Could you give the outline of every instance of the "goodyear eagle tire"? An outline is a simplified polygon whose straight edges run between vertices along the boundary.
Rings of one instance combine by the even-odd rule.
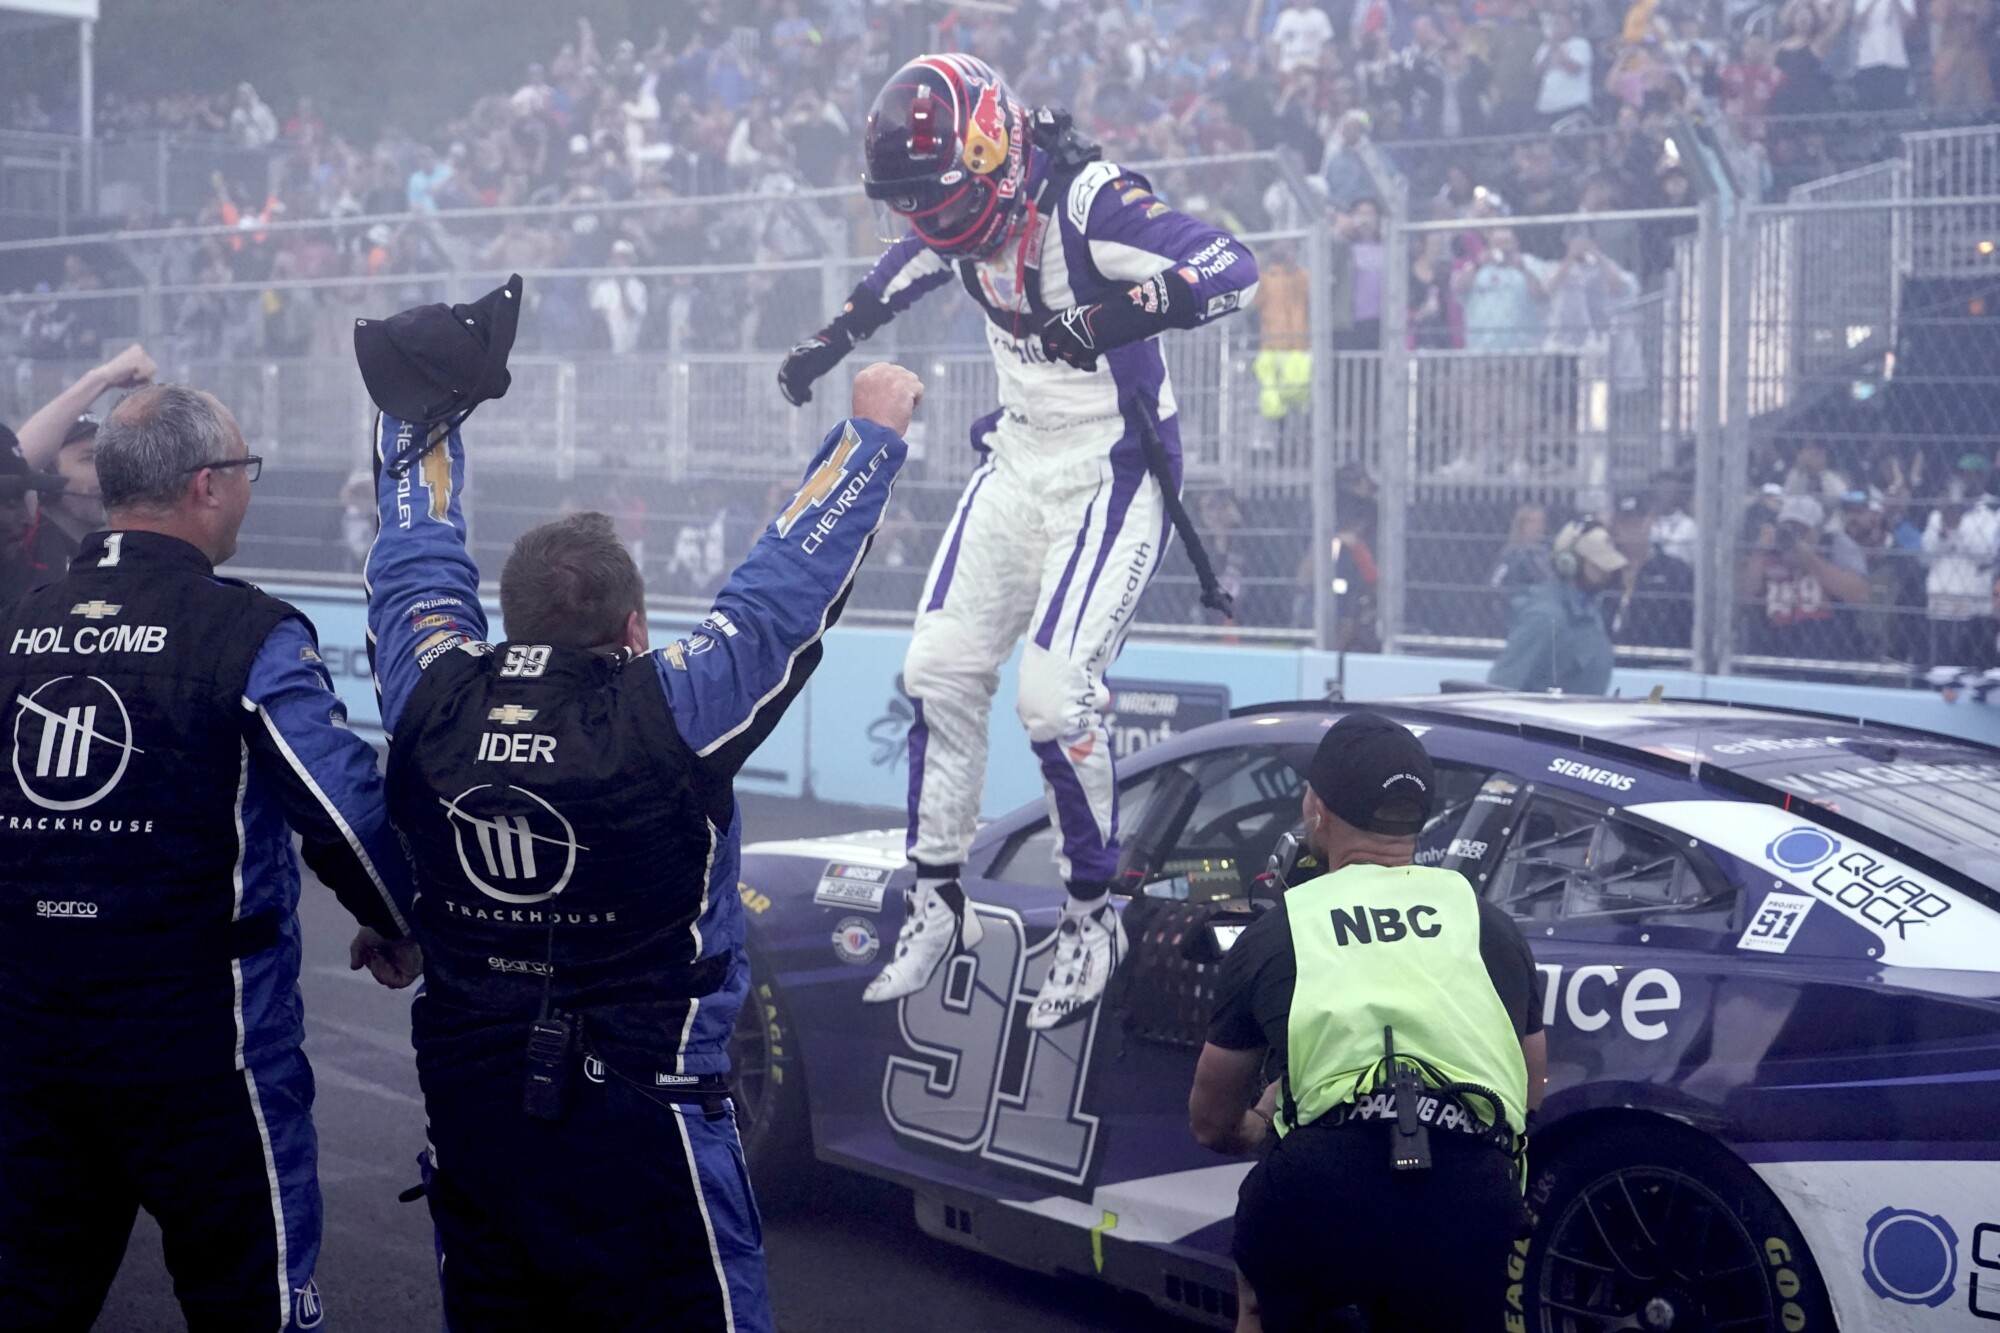
[[[1612,1328],[1698,1333],[1719,1328],[1769,1330],[1773,1333],[1834,1333],[1835,1325],[1822,1280],[1801,1235],[1780,1202],[1749,1168],[1721,1147],[1690,1131],[1663,1124],[1656,1127],[1628,1127],[1575,1142],[1531,1166],[1527,1197],[1535,1225],[1510,1266],[1505,1328],[1530,1333],[1593,1333]]]
[[[803,1070],[791,1038],[788,1010],[767,969],[752,953],[750,986],[730,1041],[730,1087],[743,1148],[758,1194],[775,1196],[795,1186],[814,1165]]]

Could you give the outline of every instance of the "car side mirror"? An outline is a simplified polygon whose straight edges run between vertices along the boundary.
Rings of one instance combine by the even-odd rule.
[[[1213,912],[1196,928],[1188,932],[1181,941],[1180,952],[1185,960],[1200,965],[1218,965],[1247,927],[1255,922],[1262,912],[1250,907],[1230,907]]]

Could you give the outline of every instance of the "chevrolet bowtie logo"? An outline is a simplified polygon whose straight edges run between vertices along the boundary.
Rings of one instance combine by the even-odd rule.
[[[117,616],[123,610],[120,604],[109,604],[99,599],[74,605],[70,614],[83,616],[93,621]]]
[[[536,716],[538,710],[527,708],[514,704],[509,704],[491,710],[488,715],[489,720],[510,726],[532,721]]]
[[[817,508],[830,498],[846,476],[848,462],[860,445],[858,434],[850,422],[832,453],[812,472],[787,508],[776,518],[776,527],[780,536],[786,536],[809,508]]]

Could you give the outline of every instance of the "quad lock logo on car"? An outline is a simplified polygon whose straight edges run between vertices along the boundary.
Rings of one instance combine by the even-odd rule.
[[[1780,834],[1766,847],[1765,855],[1771,864],[1795,876],[1806,877],[1814,892],[1852,916],[1885,932],[1894,930],[1898,939],[1907,939],[1909,927],[1926,925],[1948,914],[1952,903],[1885,863],[1883,858],[1863,847],[1849,847],[1822,828],[1801,825]]]
[[[1952,1297],[1957,1268],[1958,1237],[1949,1223],[1942,1217],[1913,1210],[1885,1207],[1869,1218],[1863,1250],[1863,1277],[1878,1297],[1904,1304],[1937,1307]]]

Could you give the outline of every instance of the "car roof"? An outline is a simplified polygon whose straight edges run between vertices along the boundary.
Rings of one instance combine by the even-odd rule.
[[[1860,718],[1798,710],[1707,701],[1475,692],[1347,702],[1329,700],[1272,702],[1233,710],[1233,718],[1259,718],[1285,714],[1330,718],[1360,706],[1432,725],[1463,725],[1483,730],[1502,730],[1591,750],[1624,751],[1640,761],[1666,759],[1682,767],[1704,766],[1753,775],[1776,765],[1787,767],[1846,756],[1874,763],[1917,757],[1934,762],[2000,763],[2000,748],[1966,739]]]
[[[1824,796],[1859,776],[1894,765],[1922,764],[1946,771],[1959,766],[2000,777],[2000,747],[1867,719],[1764,706],[1745,706],[1709,701],[1503,693],[1482,691],[1349,702],[1329,700],[1281,701],[1235,709],[1230,726],[1269,728],[1261,740],[1315,743],[1330,720],[1359,706],[1385,713],[1410,726],[1511,734],[1694,779],[1738,798],[1797,810],[1808,806],[1815,821],[1890,853],[1999,907],[2000,893],[1928,852],[1824,801]]]

